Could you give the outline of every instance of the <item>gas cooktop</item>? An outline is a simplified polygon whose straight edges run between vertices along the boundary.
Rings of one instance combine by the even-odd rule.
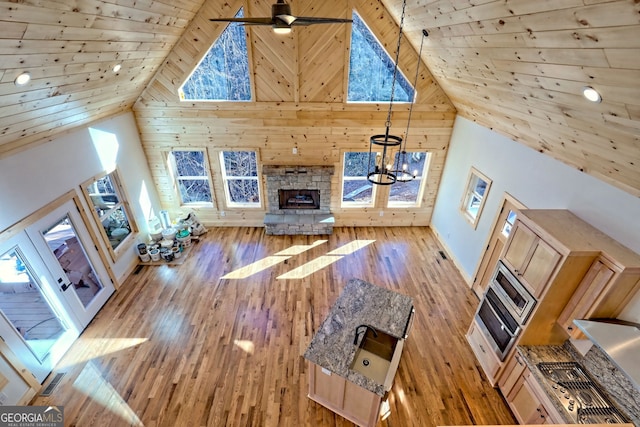
[[[625,416],[610,402],[605,393],[600,390],[598,386],[589,376],[579,363],[571,362],[548,362],[537,364],[538,368],[553,391],[558,400],[575,423],[586,424],[592,424],[596,423],[611,424],[624,423],[628,422]]]

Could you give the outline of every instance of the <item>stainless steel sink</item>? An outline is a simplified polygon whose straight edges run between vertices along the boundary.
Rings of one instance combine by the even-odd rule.
[[[350,366],[351,369],[371,379],[379,384],[386,384],[389,371],[392,361],[399,339],[380,331],[374,331],[368,327],[356,351]]]

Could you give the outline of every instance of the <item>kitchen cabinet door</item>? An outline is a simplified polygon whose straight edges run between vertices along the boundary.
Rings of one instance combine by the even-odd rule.
[[[522,375],[526,367],[525,363],[521,359],[519,353],[515,352],[511,358],[506,363],[504,370],[499,379],[498,385],[505,399],[511,392]]]
[[[509,405],[520,424],[545,424],[554,422],[549,418],[547,410],[544,405],[540,402],[532,388],[530,381],[530,373],[527,369],[515,384],[513,389],[508,398]]]
[[[345,380],[345,389],[342,415],[360,425],[365,425],[374,426],[376,423],[380,406],[381,397],[349,381]]]
[[[608,285],[615,273],[612,269],[606,266],[602,261],[596,260],[591,267],[579,285],[576,291],[565,307],[558,319],[558,322],[569,335],[574,338],[581,338],[584,336],[573,323],[573,319],[581,319],[588,318],[592,308],[597,302],[601,293]]]
[[[325,406],[335,409],[341,409],[343,403],[345,387],[345,379],[313,363],[309,363],[309,397]]]
[[[527,367],[526,366],[522,373],[507,396],[507,401],[510,407],[520,424],[559,424],[564,422],[557,410],[549,400],[549,399]]]
[[[539,238],[534,233],[521,223],[517,221],[511,233],[511,237],[507,244],[503,258],[503,260],[510,269],[513,272],[521,268],[525,263],[535,242]]]
[[[382,397],[355,384],[309,361],[309,392],[308,397],[345,418],[361,426],[375,426],[378,418]]]
[[[560,260],[561,256],[552,246],[543,240],[521,222],[517,221],[513,230],[511,239],[508,241],[503,258],[503,260],[507,266],[527,289],[536,297],[540,297],[556,266]]]
[[[615,318],[621,313],[622,309],[640,288],[640,271],[635,265],[630,268],[618,261],[609,259],[602,255],[595,260],[558,318],[558,322],[569,335],[574,338],[583,338],[584,336],[573,323],[573,319],[606,318]]]

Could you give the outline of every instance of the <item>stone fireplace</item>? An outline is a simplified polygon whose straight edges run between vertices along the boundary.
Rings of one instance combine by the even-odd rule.
[[[262,171],[266,178],[267,200],[267,213],[265,217],[266,234],[332,234],[334,219],[330,212],[331,188],[331,178],[335,169],[331,166],[282,166],[264,165]]]

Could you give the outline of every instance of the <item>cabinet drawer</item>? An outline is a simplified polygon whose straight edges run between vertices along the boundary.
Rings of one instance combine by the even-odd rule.
[[[491,347],[478,324],[474,319],[467,334],[467,339],[475,355],[492,385],[496,385],[496,375],[500,367],[500,361],[493,351]]]

